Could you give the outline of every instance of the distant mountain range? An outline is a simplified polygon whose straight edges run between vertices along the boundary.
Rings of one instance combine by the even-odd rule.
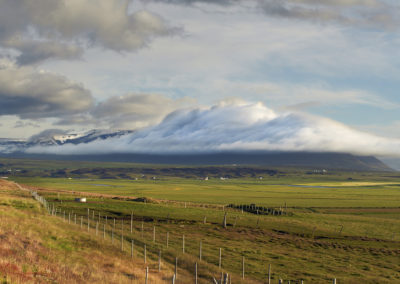
[[[162,164],[208,165],[257,165],[283,167],[304,167],[312,169],[334,169],[358,171],[391,171],[392,169],[378,159],[372,156],[359,156],[346,153],[325,153],[303,152],[232,152],[195,154],[136,154],[132,153],[120,154],[70,155],[28,154],[24,152],[28,148],[36,146],[56,146],[56,145],[89,143],[99,139],[103,140],[111,138],[121,137],[125,135],[133,133],[133,131],[115,131],[93,130],[85,133],[64,133],[48,131],[38,135],[34,136],[27,140],[15,139],[0,139],[0,155],[4,157],[13,157],[39,159],[67,160],[105,161]]]
[[[104,140],[109,138],[118,137],[128,134],[133,133],[133,131],[127,130],[108,131],[106,130],[92,130],[87,132],[81,133],[65,133],[60,131],[48,130],[50,131],[45,131],[26,140],[22,139],[18,139],[0,138],[0,153],[8,153],[22,152],[30,147],[37,146],[51,146],[68,144],[72,144],[89,143],[96,140]]]

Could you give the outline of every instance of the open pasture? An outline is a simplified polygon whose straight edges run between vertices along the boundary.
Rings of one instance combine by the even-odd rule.
[[[282,278],[293,282],[302,279],[307,283],[328,283],[335,277],[339,283],[395,283],[400,281],[400,234],[400,189],[398,177],[384,177],[376,173],[365,177],[365,181],[351,180],[341,174],[326,176],[301,176],[297,173],[281,177],[266,177],[262,180],[256,178],[200,180],[168,177],[159,177],[155,180],[147,179],[132,180],[116,179],[37,178],[19,177],[13,179],[35,189],[59,210],[59,215],[64,219],[63,213],[82,216],[85,225],[89,208],[91,229],[94,233],[97,222],[100,228],[106,225],[106,239],[110,239],[112,232],[117,240],[124,233],[126,250],[129,254],[129,240],[133,239],[137,245],[137,258],[143,258],[143,244],[147,246],[149,258],[156,268],[158,251],[161,250],[166,262],[173,266],[175,256],[181,260],[180,268],[189,275],[193,273],[194,262],[199,261],[200,283],[208,283],[210,277],[219,277],[221,271],[227,271],[233,276],[233,283],[266,283],[267,265],[272,264],[272,284]],[[286,214],[278,216],[252,214],[225,207],[230,203],[263,206],[285,210]],[[73,200],[79,196],[88,196],[88,203],[78,203]],[[245,260],[246,280],[241,280],[243,256]],[[148,203],[133,201],[136,197],[146,197]],[[198,260],[200,242],[202,242],[202,262]],[[222,267],[219,268],[219,248],[222,252]],[[181,252],[183,235],[185,239],[185,253]],[[225,213],[227,218],[227,229],[222,226]],[[115,217],[117,225],[114,232],[112,221]],[[130,233],[130,221],[132,217],[132,233]],[[167,233],[169,245],[167,249]]]
[[[383,181],[347,182],[321,181],[321,177],[304,179],[300,177],[283,177],[279,178],[271,177],[260,180],[252,178],[222,180],[218,179],[201,180],[165,177],[154,180],[146,179],[133,180],[113,179],[79,179],[57,178],[15,178],[18,182],[44,188],[107,194],[123,196],[146,197],[184,202],[203,203],[226,205],[231,203],[236,204],[250,204],[254,203],[260,206],[266,206],[277,207],[286,205],[288,207],[300,207],[304,208],[315,207],[400,207],[400,178]],[[327,179],[333,178],[327,175]]]

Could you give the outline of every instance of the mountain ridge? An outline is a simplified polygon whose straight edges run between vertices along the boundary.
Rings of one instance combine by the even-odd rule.
[[[61,155],[39,154],[29,154],[21,152],[17,152],[9,154],[0,154],[0,156],[8,158],[24,158],[44,160],[63,160],[82,161],[115,162],[139,163],[148,164],[181,165],[196,165],[200,166],[209,165],[247,165],[277,167],[297,167],[324,170],[365,171],[384,171],[382,172],[394,171],[392,169],[374,156],[358,156],[346,153],[339,153],[283,152],[265,153],[259,152],[236,153],[186,154],[167,154],[163,155],[149,154],[133,154],[129,153],[117,154],[89,155]]]
[[[56,160],[100,161],[146,163],[153,164],[209,165],[255,165],[283,167],[302,167],[324,169],[332,169],[362,171],[392,171],[392,169],[380,160],[373,156],[363,156],[346,153],[322,152],[287,152],[279,151],[273,152],[269,151],[228,151],[196,153],[169,154],[133,153],[121,153],[79,154],[67,155],[45,154],[37,154],[27,153],[24,151],[34,146],[47,147],[55,147],[70,144],[76,145],[89,143],[98,140],[105,140],[113,138],[118,138],[132,133],[135,131],[127,130],[118,130],[114,131],[94,129],[83,133],[69,133],[65,131],[55,130],[51,130],[45,131],[26,140],[20,139],[8,139],[4,138],[0,139],[0,156],[7,157],[13,157]]]

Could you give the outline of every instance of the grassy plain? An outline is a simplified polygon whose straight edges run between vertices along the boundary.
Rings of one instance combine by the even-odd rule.
[[[193,275],[195,261],[199,264],[200,283],[210,283],[211,277],[219,278],[222,270],[232,274],[232,283],[266,283],[267,265],[272,264],[272,284],[281,278],[293,282],[303,280],[307,283],[329,283],[336,277],[339,283],[400,283],[400,175],[396,173],[356,173],[336,172],[325,175],[307,174],[308,170],[294,169],[280,169],[276,175],[264,175],[262,181],[256,177],[247,177],[222,180],[217,177],[206,180],[158,175],[154,181],[148,178],[130,179],[99,179],[94,176],[90,178],[60,178],[16,176],[9,178],[35,189],[60,211],[57,216],[71,216],[73,224],[76,213],[78,230],[85,231],[87,224],[87,210],[90,210],[90,233],[94,235],[97,221],[99,232],[98,239],[102,239],[101,230],[105,228],[106,234],[105,243],[110,244],[112,235],[116,249],[120,246],[120,235],[124,234],[124,247],[126,254],[130,253],[130,241],[135,240],[135,260],[143,260],[143,245],[147,246],[150,268],[157,271],[157,256],[160,249],[165,263],[165,273],[170,273],[176,256],[179,260],[179,272],[183,275]],[[239,204],[254,204],[278,209],[287,206],[287,215],[277,216],[252,214],[222,207],[230,203]],[[88,204],[73,202],[76,196],[88,196]],[[246,280],[241,280],[242,256],[245,260]],[[200,240],[203,248],[203,260],[198,261]],[[219,248],[222,249],[222,269],[218,267]],[[133,201],[136,197],[147,197],[148,203]],[[191,283],[193,279],[188,276],[176,283]],[[221,226],[225,212],[227,216],[227,229]],[[133,229],[130,233],[130,219],[133,211]],[[182,239],[185,235],[185,253],[182,252]],[[167,231],[169,235],[169,247],[165,247]],[[83,230],[79,225],[81,215],[83,219]],[[156,237],[153,243],[153,231],[155,227]],[[117,225],[113,227],[114,217]]]
[[[282,206],[286,203],[288,207],[400,207],[400,177],[392,181],[347,182],[339,181],[338,182],[321,180],[321,177],[314,178],[272,177],[261,180],[247,178],[226,180],[214,179],[206,181],[202,180],[164,177],[154,181],[149,179],[139,180],[78,179],[56,178],[21,178],[15,178],[15,180],[22,183],[44,188],[49,188],[73,191],[99,193],[126,196],[143,197],[199,203],[226,204],[232,203],[239,204],[245,204],[256,203],[257,205],[277,207]]]

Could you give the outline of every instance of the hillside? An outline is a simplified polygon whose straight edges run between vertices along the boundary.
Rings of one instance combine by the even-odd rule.
[[[127,154],[129,153],[119,154],[85,155],[57,155],[35,154],[17,153],[0,155],[1,157],[46,160],[61,160],[84,161],[115,162],[153,164],[168,164],[197,166],[206,165],[251,165],[273,167],[297,167],[313,169],[328,169],[358,171],[392,171],[392,169],[375,157],[371,156],[360,156],[344,153],[322,153],[300,152],[233,152],[227,153],[193,154]]]
[[[68,224],[57,217],[50,217],[39,203],[31,198],[29,192],[19,190],[13,183],[0,180],[0,277],[8,283],[144,283],[145,275],[145,267],[142,261],[136,259],[132,260],[127,254],[122,254],[116,247],[79,229],[76,225]],[[162,278],[171,276],[166,269],[159,273],[153,273],[154,269],[150,268],[149,279],[154,283],[164,283]]]

